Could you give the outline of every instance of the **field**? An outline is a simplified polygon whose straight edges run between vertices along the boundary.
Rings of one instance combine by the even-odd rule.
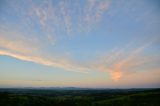
[[[72,88],[66,89],[41,89],[26,88],[20,89],[14,88],[1,88],[0,91],[0,106],[160,106],[160,89],[76,89]]]

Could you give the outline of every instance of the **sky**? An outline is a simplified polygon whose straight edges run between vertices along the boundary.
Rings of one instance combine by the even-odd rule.
[[[160,42],[160,4],[159,0],[0,0],[0,87],[76,87],[99,88],[155,88],[160,87]]]

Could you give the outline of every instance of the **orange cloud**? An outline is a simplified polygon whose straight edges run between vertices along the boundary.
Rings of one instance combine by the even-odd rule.
[[[97,59],[95,63],[91,63],[90,67],[95,70],[95,69],[100,71],[109,72],[111,76],[111,78],[115,81],[121,80],[121,79],[127,75],[128,75],[137,71],[139,71],[143,70],[144,67],[147,67],[147,64],[151,64],[149,65],[156,64],[158,60],[159,62],[159,57],[152,56],[148,56],[143,54],[145,49],[152,44],[150,43],[148,43],[148,44],[133,50],[127,53],[126,50],[126,49],[119,50],[117,51],[115,50],[105,56],[98,59]],[[153,67],[150,66],[151,70],[152,70]]]
[[[120,79],[123,75],[122,71],[117,71],[115,70],[111,72],[111,76],[114,81],[116,81],[120,80]]]

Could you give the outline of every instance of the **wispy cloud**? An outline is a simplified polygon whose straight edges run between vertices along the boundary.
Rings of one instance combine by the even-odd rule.
[[[86,73],[90,70],[84,67],[79,66],[74,63],[71,62],[71,61],[63,59],[59,60],[61,59],[55,60],[55,58],[52,58],[52,59],[48,57],[48,58],[46,57],[34,55],[19,54],[3,50],[0,50],[0,55],[3,55],[12,57],[20,60],[32,62],[48,66],[55,67],[63,69],[70,71],[77,72],[79,72]]]
[[[14,31],[6,30],[0,30],[0,46],[1,48],[9,51],[13,51],[19,53],[31,54],[38,50],[40,48],[41,44],[40,44],[35,40],[37,39],[31,38],[33,39],[27,38],[26,39],[23,35],[22,37],[22,33]]]
[[[91,0],[87,0],[86,3],[86,4],[84,8],[84,18],[82,17],[81,21],[83,24],[83,26],[87,26],[85,28],[89,30],[91,30],[93,26],[94,26],[99,23],[102,19],[101,19],[105,12],[108,10],[109,6],[109,1],[103,0],[105,1]]]
[[[62,1],[61,0],[60,5],[59,9],[60,7],[60,12],[62,16],[64,21],[64,25],[66,28],[67,33],[70,33],[72,29],[71,15],[69,12],[70,11],[69,6],[68,8],[66,2]]]

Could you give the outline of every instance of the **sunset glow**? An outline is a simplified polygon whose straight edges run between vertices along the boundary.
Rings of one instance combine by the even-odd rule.
[[[0,3],[0,87],[63,87],[67,86],[99,88],[109,88],[152,87],[160,87],[160,40],[160,15],[159,8],[160,2],[157,0],[1,0]]]

